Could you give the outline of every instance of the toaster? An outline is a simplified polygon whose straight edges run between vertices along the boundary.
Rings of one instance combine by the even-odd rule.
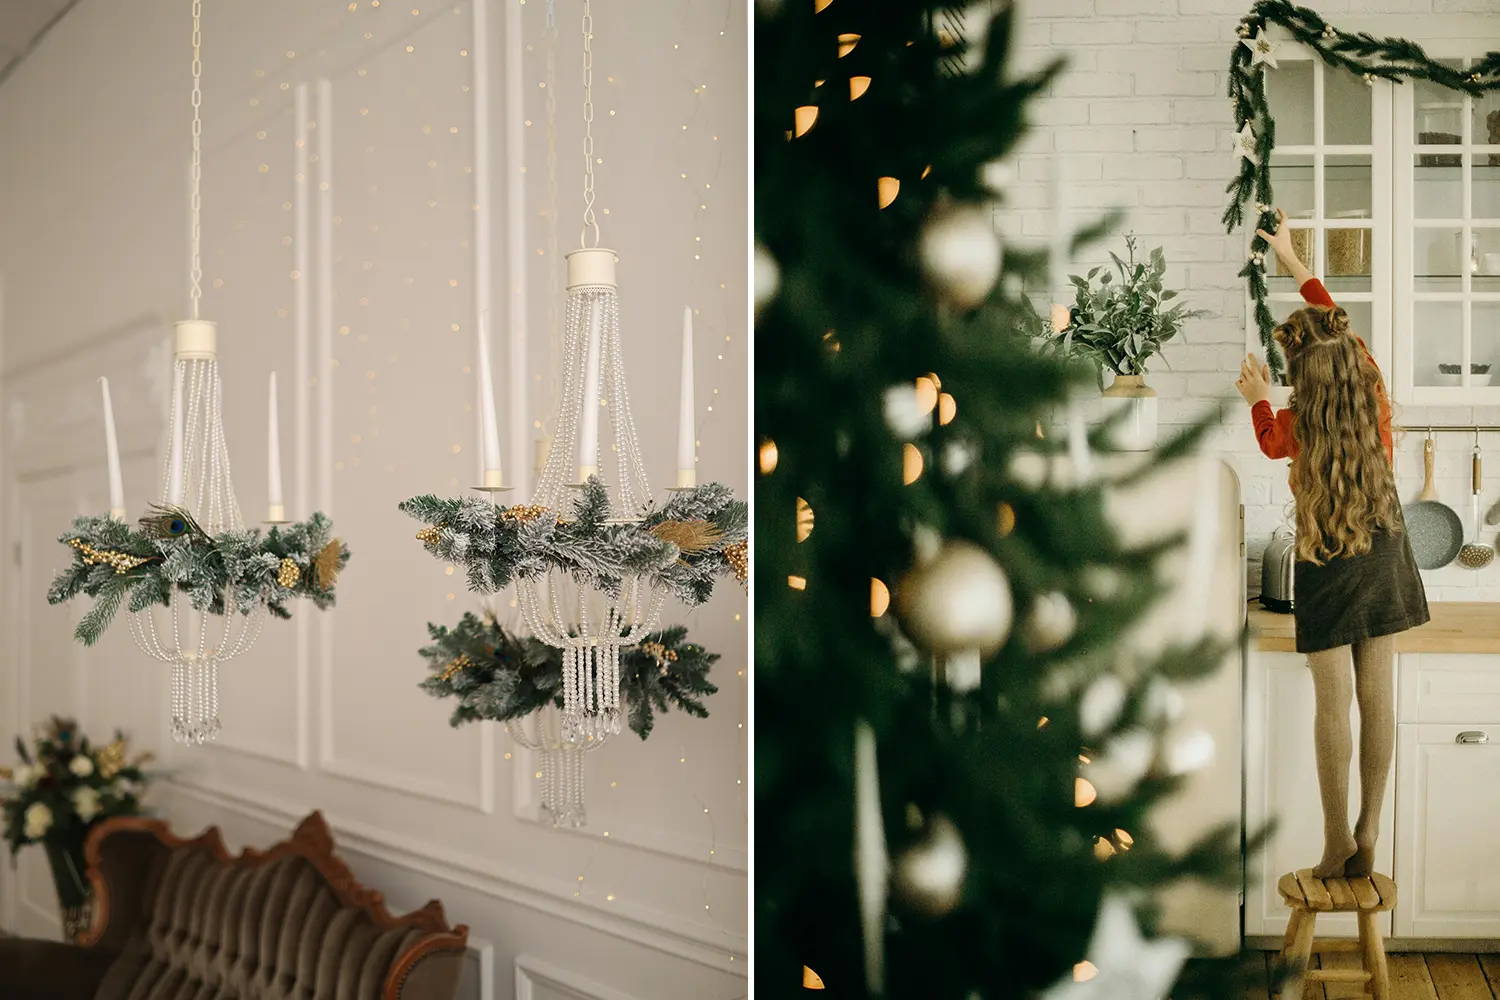
[[[1274,532],[1264,551],[1262,562],[1262,581],[1260,602],[1267,610],[1278,613],[1289,613],[1293,612],[1294,571],[1296,532],[1290,515]]]

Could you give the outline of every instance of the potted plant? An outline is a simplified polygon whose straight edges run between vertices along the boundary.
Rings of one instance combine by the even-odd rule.
[[[35,733],[30,751],[19,736],[15,744],[21,763],[14,768],[0,770],[0,779],[8,782],[9,788],[0,787],[0,830],[14,857],[24,845],[41,844],[47,855],[62,912],[65,937],[71,941],[88,926],[90,912],[90,885],[86,878],[83,847],[91,828],[110,817],[139,814],[148,777],[140,767],[150,759],[149,753],[127,763],[125,738],[119,732],[107,746],[94,747],[73,721],[56,717]]]
[[[1189,310],[1185,304],[1166,305],[1180,293],[1164,288],[1166,264],[1161,247],[1152,250],[1147,261],[1136,261],[1137,241],[1133,234],[1125,236],[1126,260],[1111,252],[1114,272],[1102,266],[1091,269],[1085,277],[1069,276],[1076,290],[1075,301],[1061,329],[1054,320],[1054,334],[1071,345],[1072,350],[1093,360],[1099,367],[1102,395],[1109,403],[1107,416],[1113,418],[1113,443],[1122,451],[1145,451],[1155,446],[1157,435],[1157,393],[1144,383],[1149,360],[1162,352],[1162,345],[1177,335],[1188,320],[1208,315],[1204,310]],[[1109,387],[1103,387],[1103,371],[1106,367],[1115,375]]]

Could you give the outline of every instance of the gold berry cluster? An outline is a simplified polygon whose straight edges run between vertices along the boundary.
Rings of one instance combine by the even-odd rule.
[[[150,561],[150,557],[140,557],[113,550],[97,550],[78,538],[68,540],[69,545],[79,552],[85,565],[108,565],[114,568],[117,575],[122,575]]]
[[[749,564],[748,559],[748,541],[739,541],[724,547],[723,552],[732,569],[737,580],[743,583],[747,581]]]
[[[284,558],[280,561],[277,582],[281,587],[289,589],[295,587],[301,578],[301,571],[296,562],[290,558]]]
[[[474,665],[467,655],[462,654],[449,662],[443,671],[440,676],[440,680],[446,682],[450,680],[455,674]]]
[[[639,649],[654,660],[661,669],[662,673],[667,673],[668,663],[678,661],[678,655],[676,651],[666,648],[663,644],[653,641],[640,643]]]
[[[520,523],[528,523],[549,513],[549,509],[545,506],[534,504],[519,504],[501,510],[499,517],[501,521]]]
[[[420,530],[416,533],[416,539],[428,545],[435,545],[438,541],[441,535],[437,527],[427,527]]]
[[[95,753],[96,769],[101,779],[109,782],[126,764],[126,748],[123,740],[117,739]]]

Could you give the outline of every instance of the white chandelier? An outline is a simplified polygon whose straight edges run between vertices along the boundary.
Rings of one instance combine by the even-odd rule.
[[[171,444],[164,470],[161,495],[166,507],[186,510],[208,536],[245,527],[235,493],[222,423],[222,391],[216,353],[216,324],[200,318],[201,280],[201,0],[193,0],[191,227],[191,298],[193,318],[175,323],[174,366],[171,412]],[[177,742],[199,744],[216,737],[221,727],[218,715],[218,666],[250,650],[265,621],[265,606],[258,604],[247,614],[237,614],[231,606],[218,615],[192,607],[189,598],[174,587],[167,608],[151,607],[131,615],[131,629],[138,646],[149,655],[171,665],[171,730]]]
[[[613,467],[602,478],[610,490],[611,523],[631,523],[642,518],[652,501],[632,417],[621,348],[615,252],[599,247],[599,227],[595,214],[592,79],[593,25],[589,0],[584,0],[582,27],[584,58],[584,216],[579,248],[568,255],[562,357],[563,382],[555,435],[531,503],[555,511],[572,510],[582,486],[602,472],[601,455],[614,455]],[[563,743],[596,745],[621,732],[620,649],[637,643],[658,626],[667,593],[638,576],[625,576],[614,594],[578,583],[563,571],[554,568],[543,576],[521,579],[517,593],[524,618],[534,637],[564,651],[564,686],[560,736]],[[610,448],[602,448],[600,408],[609,410]]]

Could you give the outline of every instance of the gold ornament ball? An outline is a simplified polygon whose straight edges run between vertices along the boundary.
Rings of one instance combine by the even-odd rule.
[[[908,907],[935,918],[949,912],[960,901],[967,872],[967,853],[960,833],[946,817],[938,816],[933,819],[923,839],[902,853],[895,861],[892,882],[896,897]]]
[[[1027,620],[1024,633],[1028,648],[1034,653],[1045,653],[1060,647],[1072,637],[1077,625],[1077,613],[1067,596],[1059,592],[1048,592],[1037,597]]]
[[[754,316],[758,320],[763,307],[775,297],[779,289],[780,279],[779,267],[774,257],[762,246],[757,243],[754,256]]]
[[[1010,633],[1013,609],[1012,597],[1005,573],[988,552],[967,541],[948,541],[930,561],[916,565],[899,583],[896,605],[902,628],[909,638],[928,651],[939,654],[976,650],[985,657],[1001,649]]]
[[[1001,272],[1003,253],[991,213],[977,206],[960,205],[938,208],[927,221],[921,235],[919,252],[923,273],[936,292],[956,308],[966,310],[977,306],[990,294]]]

